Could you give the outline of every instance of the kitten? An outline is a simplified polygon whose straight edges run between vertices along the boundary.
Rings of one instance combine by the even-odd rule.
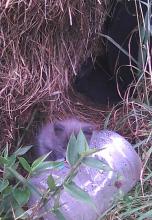
[[[65,157],[66,150],[69,139],[72,133],[74,133],[76,137],[79,132],[81,128],[89,144],[92,134],[93,130],[95,130],[95,125],[89,124],[91,123],[82,122],[76,119],[73,118],[67,119],[60,121],[59,120],[54,123],[47,123],[40,131],[37,137],[37,145],[35,149],[37,156],[41,156],[48,153],[49,152],[51,152],[48,158],[46,159],[51,160],[55,160],[60,159]]]

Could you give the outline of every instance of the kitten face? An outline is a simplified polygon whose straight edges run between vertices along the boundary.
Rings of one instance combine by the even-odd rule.
[[[69,139],[72,133],[74,133],[76,137],[80,130],[81,128],[89,144],[92,134],[93,130],[95,130],[95,126],[91,124],[84,122],[82,122],[76,119],[70,118],[72,119],[61,120],[63,121],[57,121],[54,123],[49,123],[47,124],[41,129],[39,134],[37,138],[37,143],[36,152],[38,156],[40,156],[46,154],[51,151],[52,151],[49,156],[47,160],[55,160],[60,159],[65,157],[66,150]]]

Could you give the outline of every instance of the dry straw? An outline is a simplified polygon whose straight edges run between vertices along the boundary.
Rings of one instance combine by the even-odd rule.
[[[150,98],[151,90],[151,61],[150,54],[147,58],[149,72],[143,71],[135,87],[137,95],[137,100],[130,101],[129,96],[129,87],[124,100],[124,105],[119,108],[114,108],[109,114],[103,114],[103,109],[98,108],[89,104],[86,100],[80,99],[72,90],[72,83],[82,63],[90,56],[94,57],[102,53],[100,34],[102,30],[107,11],[107,0],[54,0],[1,0],[0,3],[0,121],[0,146],[4,148],[7,143],[13,149],[21,144],[29,143],[37,127],[43,120],[67,117],[73,115],[81,119],[94,122],[100,126],[105,122],[105,126],[114,130],[120,130],[122,135],[130,137],[131,141],[134,137],[139,138],[150,137],[146,130],[151,130],[151,110],[150,106],[143,103]]]
[[[73,94],[71,99],[71,94],[70,90],[72,81],[78,70],[81,64],[87,57],[96,55],[98,51],[103,52],[98,43],[99,37],[98,33],[102,31],[103,24],[105,17],[105,5],[103,1],[91,0],[86,1],[78,0],[71,1],[67,0],[22,0],[1,0],[0,3],[0,116],[1,120],[0,141],[2,146],[7,143],[11,143],[18,138],[18,131],[27,126],[33,114],[33,110],[37,112],[38,118],[40,118],[42,112],[45,117],[50,116],[50,119],[66,117],[70,114],[76,115],[83,119],[96,121],[97,115],[99,124],[102,119],[102,113],[95,108],[90,107],[86,104],[82,102]]]

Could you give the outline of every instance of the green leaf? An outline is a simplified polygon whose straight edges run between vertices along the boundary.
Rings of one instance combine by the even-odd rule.
[[[18,151],[14,152],[14,155],[19,156],[21,156],[27,153],[33,146],[31,144],[30,146],[22,147],[21,147],[18,149],[16,150]]]
[[[50,176],[52,175],[48,176],[47,183],[49,187],[50,191],[54,191],[56,189],[56,185],[54,180],[52,176]]]
[[[66,219],[62,213],[59,209],[55,210],[53,212],[56,216],[58,220],[66,220]]]
[[[13,187],[9,185],[3,190],[3,198],[11,194],[13,190]]]
[[[70,137],[67,148],[66,155],[66,159],[68,163],[72,166],[76,163],[79,158],[78,153],[76,147],[76,138],[74,134],[72,132],[72,135]]]
[[[30,191],[27,189],[29,188],[21,189],[16,188],[15,190],[14,188],[13,194],[14,198],[17,202],[18,204],[22,206],[27,203],[30,197]]]
[[[16,160],[16,156],[14,155],[11,156],[6,158],[7,157],[4,157],[0,156],[0,164],[4,165],[8,166],[6,167],[13,166],[14,165]]]
[[[8,162],[8,160],[4,157],[0,156],[0,164],[2,165],[6,165]]]
[[[31,171],[31,168],[29,164],[25,159],[26,158],[20,157],[18,157],[20,163],[25,170],[29,172]]]
[[[83,164],[92,168],[95,168],[99,170],[107,171],[111,171],[112,169],[106,164],[102,161],[94,157],[84,157],[82,161]]]
[[[55,161],[43,161],[45,162],[41,162],[38,166],[34,168],[35,169],[31,171],[34,172],[42,171],[43,170],[44,171],[45,170],[57,168],[63,168],[64,166],[64,161],[59,162]]]
[[[16,220],[19,219],[19,220],[22,219],[28,219],[29,216],[28,215],[25,211],[25,210],[20,207],[19,206],[16,210],[15,208],[15,218]]]
[[[16,156],[14,155],[11,156],[7,158],[8,161],[7,166],[10,167],[14,166],[16,160]]]
[[[7,180],[0,180],[0,192],[1,192],[8,187],[9,183],[9,181]]]
[[[51,152],[49,152],[49,153],[40,157],[33,162],[31,166],[31,170],[33,171],[37,170],[35,169],[40,166],[44,160],[48,157]]]
[[[82,202],[84,202],[92,207],[96,210],[95,204],[93,202],[91,198],[88,193],[83,190],[73,182],[71,182],[67,184],[67,183],[64,184],[64,188],[67,193],[68,193],[73,197],[78,200]]]
[[[67,148],[67,150],[66,159],[71,166],[75,165],[76,163],[79,159],[82,153],[86,152],[89,148],[87,141],[81,129],[78,135],[76,140],[76,138],[75,138],[74,134],[71,135]]]
[[[82,131],[81,129],[80,132],[78,134],[76,142],[76,147],[78,150],[79,154],[80,154],[87,151],[88,149],[89,151],[89,147],[85,136]]]
[[[14,174],[13,174],[9,171],[8,170],[9,166],[8,168],[7,164],[4,170],[3,178],[11,180],[13,180],[14,176]],[[19,163],[20,162],[16,162],[12,167],[11,165],[11,169],[16,170],[17,170]]]

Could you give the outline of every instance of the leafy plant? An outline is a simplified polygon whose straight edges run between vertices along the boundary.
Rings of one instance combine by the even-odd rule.
[[[31,165],[23,156],[33,146],[29,146],[20,148],[10,156],[8,154],[8,148],[6,148],[0,157],[0,165],[3,176],[0,180],[0,215],[2,219],[12,219],[10,218],[19,219],[34,219],[38,213],[33,213],[29,214],[27,207],[27,203],[33,191],[40,197],[39,201],[37,205],[38,208],[45,206],[49,200],[50,196],[54,199],[54,203],[52,205],[49,209],[50,212],[54,213],[59,220],[65,219],[62,212],[60,210],[61,205],[60,202],[60,194],[62,190],[66,191],[68,193],[77,200],[85,203],[91,206],[95,211],[96,208],[89,194],[82,189],[74,182],[74,177],[78,174],[80,165],[92,167],[99,170],[109,170],[109,167],[99,160],[89,156],[100,150],[98,149],[90,149],[88,145],[85,137],[82,131],[80,131],[77,138],[72,134],[67,147],[66,159],[69,164],[70,168],[68,174],[58,186],[53,176],[49,175],[47,179],[48,188],[43,192],[42,192],[30,182],[30,178],[34,175],[44,171],[48,169],[61,169],[64,165],[64,161],[59,162],[57,161],[45,161],[49,154],[43,156],[38,158]],[[43,216],[44,213],[40,214]],[[24,174],[21,172],[24,171]]]
[[[14,216],[14,219],[24,219],[28,216],[24,209],[25,209],[27,203],[30,197],[31,191],[31,189],[35,189],[34,190],[41,195],[41,194],[38,189],[37,189],[29,183],[30,176],[37,172],[43,169],[44,170],[50,168],[54,168],[58,167],[63,164],[62,163],[56,162],[44,161],[48,155],[41,157],[36,160],[30,165],[25,158],[21,157],[23,155],[29,150],[30,150],[32,146],[26,146],[28,147],[24,147],[20,148],[10,156],[8,154],[8,148],[5,149],[0,157],[0,165],[2,176],[0,180],[0,215],[2,219],[10,219]],[[21,166],[28,173],[26,174],[21,174]]]
[[[43,195],[39,201],[38,206],[41,207],[46,204],[46,197],[49,201],[50,195],[54,200],[54,205],[53,203],[51,208],[49,203],[49,211],[55,214],[58,219],[61,220],[66,218],[64,216],[60,209],[62,205],[61,203],[60,205],[60,194],[63,190],[67,192],[69,194],[75,199],[82,202],[87,204],[93,208],[96,212],[96,208],[95,205],[92,200],[92,199],[88,193],[82,189],[75,183],[74,179],[77,174],[79,170],[80,165],[92,167],[99,170],[109,170],[109,169],[108,165],[106,165],[101,161],[95,158],[89,156],[96,152],[100,150],[98,149],[90,149],[88,145],[85,137],[82,131],[80,131],[77,138],[72,134],[71,136],[67,147],[66,160],[70,166],[69,171],[64,179],[61,176],[62,182],[61,180],[61,184],[57,184],[55,180],[54,181],[53,176],[49,175],[47,181],[48,185],[48,189],[46,191],[45,196]]]

